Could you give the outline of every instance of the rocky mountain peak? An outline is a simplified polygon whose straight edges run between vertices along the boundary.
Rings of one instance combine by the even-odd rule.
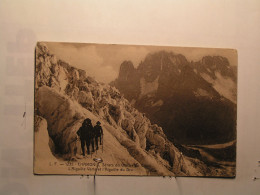
[[[211,67],[212,66],[220,66],[222,65],[229,66],[229,62],[227,58],[226,57],[218,56],[204,56],[201,61],[203,63],[201,64],[207,65]]]
[[[141,111],[147,114],[148,118],[153,122],[162,126],[164,131],[170,140],[176,140],[181,143],[203,144],[207,142],[212,143],[216,142],[215,137],[212,133],[208,133],[210,130],[215,129],[221,142],[233,140],[235,135],[234,132],[235,121],[234,114],[235,113],[236,93],[235,74],[229,63],[227,58],[220,56],[204,56],[199,62],[189,62],[184,55],[165,51],[159,51],[147,55],[145,59],[137,68],[138,73],[135,77],[135,82],[125,82],[123,87],[122,82],[116,82],[115,85],[119,90],[129,101],[133,101],[136,108]],[[204,117],[205,121],[203,125],[193,120],[199,116]],[[231,129],[229,135],[225,132],[228,131],[227,127],[225,123],[230,125]],[[217,109],[219,114],[216,115],[215,110]],[[135,83],[135,88],[132,87],[132,83]],[[207,135],[207,140],[202,138]],[[135,96],[128,95],[135,93]],[[225,109],[229,111],[226,112],[222,111]],[[216,121],[214,124],[209,121]],[[208,116],[204,116],[203,111]],[[219,108],[215,108],[217,104]],[[221,106],[222,110],[218,110]],[[140,89],[138,92],[136,89]]]
[[[144,61],[140,62],[139,66],[135,69],[131,61],[125,61],[121,64],[118,77],[117,80],[121,82],[127,82],[127,80],[134,82],[137,87],[141,87],[137,85],[135,80],[139,78],[143,78],[145,82],[153,82],[161,76],[165,77],[178,76],[185,67],[189,65],[189,63],[184,55],[180,54],[175,54],[172,52],[163,51],[159,51],[159,52],[150,53],[145,57]],[[115,83],[112,84],[115,85]]]
[[[224,77],[229,78],[236,82],[237,77],[236,76],[236,72],[233,71],[235,70],[231,67],[229,62],[227,58],[226,57],[218,56],[204,56],[199,62],[195,63],[195,65],[194,67],[200,71],[202,73],[207,73],[212,78],[215,80],[217,77],[217,73],[221,74]]]
[[[147,56],[143,62],[139,65],[137,69],[140,75],[148,82],[153,82],[156,78],[162,74],[164,75],[162,76],[169,76],[176,75],[176,76],[180,73],[182,68],[187,65],[188,65],[188,62],[184,55],[179,54],[175,54],[172,52],[162,51],[158,51],[160,52],[155,52],[147,55]]]
[[[128,60],[124,61],[123,61],[120,67],[120,71],[129,70],[130,70],[134,69],[134,65],[133,65],[132,61],[126,61]]]
[[[121,64],[120,69],[118,79],[122,81],[126,81],[132,77],[135,72],[135,69],[133,63],[130,61],[125,61]]]

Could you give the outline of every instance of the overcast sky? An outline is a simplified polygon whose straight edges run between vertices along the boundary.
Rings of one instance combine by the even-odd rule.
[[[102,82],[107,83],[117,78],[119,69],[121,64],[124,60],[131,60],[136,68],[139,64],[141,60],[143,60],[148,53],[163,50],[170,51],[177,54],[183,54],[190,61],[196,61],[200,60],[203,56],[208,55],[219,55],[225,57],[227,57],[231,65],[237,66],[237,55],[235,50],[229,49],[219,49],[197,48],[172,47],[150,46],[123,45],[95,44],[71,43],[65,43],[45,42],[51,53],[56,55],[58,59],[68,62],[72,66],[85,70],[88,75],[93,77],[97,80]]]

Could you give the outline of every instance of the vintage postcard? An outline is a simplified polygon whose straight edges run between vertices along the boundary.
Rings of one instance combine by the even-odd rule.
[[[233,49],[222,49],[129,45],[38,42],[36,47],[35,60],[35,94],[34,129],[34,174],[119,175],[154,176],[195,176],[218,177],[235,177],[236,171],[236,131],[237,109],[237,52]]]

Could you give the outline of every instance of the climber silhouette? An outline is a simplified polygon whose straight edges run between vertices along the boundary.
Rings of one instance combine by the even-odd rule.
[[[90,143],[92,146],[92,152],[94,152],[95,151],[94,146],[94,133],[92,124],[90,119],[88,118],[87,118],[83,121],[82,125],[77,132],[77,134],[80,138],[81,142],[81,147],[83,155],[84,157],[85,155],[85,144],[87,148],[87,154],[90,154]]]
[[[98,150],[98,141],[100,141],[100,145],[102,145],[103,134],[103,130],[101,126],[100,126],[101,124],[98,120],[94,128],[95,140],[96,150]]]

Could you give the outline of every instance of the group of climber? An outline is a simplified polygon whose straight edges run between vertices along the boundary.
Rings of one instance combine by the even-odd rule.
[[[92,147],[92,152],[96,152],[94,151],[99,149],[99,145],[103,145],[103,130],[99,121],[98,120],[96,124],[93,128],[92,122],[91,124],[91,119],[88,118],[83,121],[82,125],[77,132],[78,137],[79,136],[81,143],[81,147],[83,155],[84,157],[85,155],[85,144],[87,148],[87,154],[90,154],[90,144]],[[95,145],[96,147],[93,146]],[[99,144],[98,143],[99,141]]]

